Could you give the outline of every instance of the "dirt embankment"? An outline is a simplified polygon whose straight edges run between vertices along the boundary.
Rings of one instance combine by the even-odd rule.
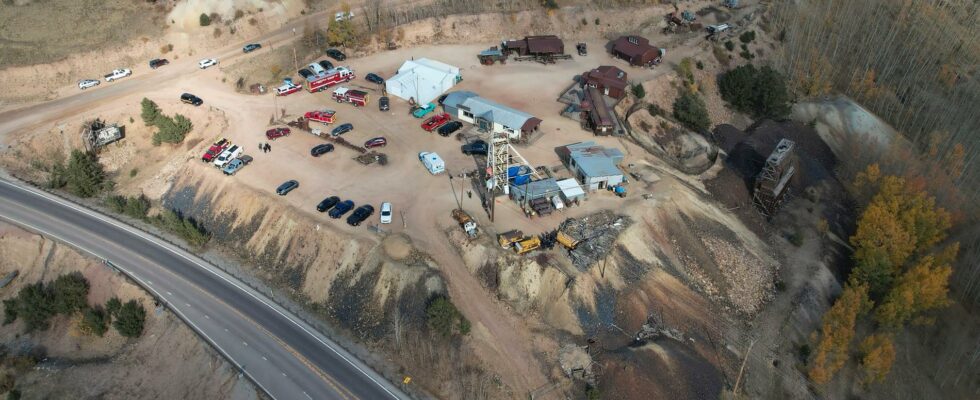
[[[103,338],[82,333],[78,328],[79,317],[56,316],[47,331],[24,334],[21,321],[0,328],[0,340],[10,355],[30,354],[44,356],[35,368],[16,373],[16,389],[28,398],[130,398],[134,399],[191,398],[256,399],[262,397],[253,386],[179,320],[169,312],[155,307],[153,299],[139,288],[103,266],[100,262],[86,257],[69,247],[5,223],[0,223],[0,276],[15,270],[20,273],[10,284],[0,290],[0,297],[6,299],[14,296],[24,286],[39,281],[50,281],[63,274],[78,271],[87,278],[91,286],[88,301],[93,304],[103,303],[114,295],[125,301],[136,299],[148,310],[144,334],[139,339],[126,339],[111,328]]]

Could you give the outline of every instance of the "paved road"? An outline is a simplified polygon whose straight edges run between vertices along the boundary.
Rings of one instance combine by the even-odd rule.
[[[0,218],[67,243],[84,251],[109,260],[163,300],[194,329],[275,399],[359,399],[372,400],[408,398],[401,391],[318,332],[259,293],[193,255],[115,220],[37,190],[0,179]]]

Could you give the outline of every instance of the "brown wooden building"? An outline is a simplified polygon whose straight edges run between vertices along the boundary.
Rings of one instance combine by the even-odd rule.
[[[614,56],[625,60],[634,66],[652,66],[660,63],[664,52],[659,48],[650,44],[648,39],[638,36],[629,35],[631,36],[623,36],[613,41],[611,51]]]
[[[628,83],[626,72],[614,66],[601,66],[581,74],[583,87],[590,88],[595,88],[604,95],[619,100],[626,96]]]

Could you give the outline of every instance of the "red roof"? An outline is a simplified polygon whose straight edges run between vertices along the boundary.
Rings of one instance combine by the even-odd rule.
[[[615,88],[623,90],[627,87],[627,73],[619,68],[612,66],[601,66],[583,74],[583,79],[586,84],[594,83],[598,86],[609,88]]]

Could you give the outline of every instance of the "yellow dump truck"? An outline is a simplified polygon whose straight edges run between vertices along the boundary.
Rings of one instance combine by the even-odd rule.
[[[531,236],[523,239],[515,243],[514,246],[515,252],[518,254],[524,254],[540,247],[542,242],[538,236]]]
[[[580,242],[580,240],[576,238],[569,234],[568,234],[561,230],[559,230],[556,237],[557,242],[561,244],[570,250],[574,250]]]
[[[498,242],[502,249],[506,249],[512,247],[514,243],[518,242],[524,238],[523,232],[519,230],[512,230],[498,235]]]

